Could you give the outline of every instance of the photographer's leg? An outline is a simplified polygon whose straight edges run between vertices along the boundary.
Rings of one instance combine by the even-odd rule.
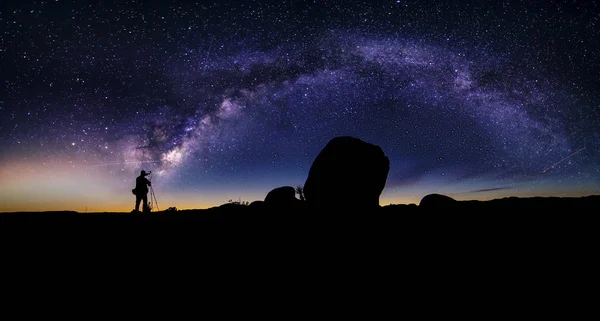
[[[135,210],[137,213],[139,210],[139,206],[142,199],[139,195],[136,195]]]
[[[143,210],[144,212],[148,212],[149,211],[148,206],[147,198],[147,194],[145,194],[142,196],[143,204]]]

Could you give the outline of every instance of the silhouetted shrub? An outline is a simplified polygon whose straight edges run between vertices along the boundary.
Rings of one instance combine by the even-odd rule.
[[[295,192],[298,194],[301,201],[305,201],[304,194],[304,190],[302,186],[300,185],[299,185],[295,187]]]

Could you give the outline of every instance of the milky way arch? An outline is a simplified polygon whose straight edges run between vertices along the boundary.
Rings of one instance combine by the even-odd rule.
[[[252,153],[276,153],[281,146],[291,144],[298,145],[299,154],[287,152],[290,159],[313,154],[323,141],[336,135],[351,134],[363,137],[383,146],[389,152],[420,163],[404,170],[417,171],[435,170],[436,166],[465,168],[463,176],[486,172],[537,172],[543,162],[560,156],[572,148],[556,111],[566,103],[549,81],[533,68],[527,69],[500,54],[472,48],[458,49],[449,45],[418,40],[359,36],[347,33],[325,35],[314,45],[286,44],[264,51],[241,46],[222,56],[206,45],[186,49],[186,58],[170,64],[164,71],[180,104],[169,106],[157,106],[144,121],[145,133],[120,142],[124,151],[122,161],[151,162],[164,174],[225,149],[252,160]],[[234,148],[251,145],[258,148]]]

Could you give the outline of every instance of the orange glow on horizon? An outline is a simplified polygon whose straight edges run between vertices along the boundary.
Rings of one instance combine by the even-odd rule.
[[[135,203],[135,196],[130,192],[134,185],[135,173],[131,171],[111,175],[105,170],[83,165],[75,165],[73,161],[59,161],[40,163],[14,161],[0,165],[0,212],[53,211],[75,211],[81,213],[88,212],[92,213],[113,212],[127,213],[133,210]],[[598,194],[597,184],[583,185],[562,180],[562,184],[537,186],[533,183],[524,182],[496,189],[486,189],[485,182],[462,182],[450,183],[422,181],[410,186],[386,187],[380,197],[380,206],[394,204],[418,204],[425,195],[436,193],[446,195],[458,200],[488,200],[507,197],[580,197]],[[192,209],[205,209],[225,204],[228,200],[250,202],[263,199],[270,190],[286,184],[254,185],[243,188],[239,186],[198,186],[189,190],[173,189],[158,179],[154,188],[158,206],[154,209],[165,210],[173,206],[179,210]]]

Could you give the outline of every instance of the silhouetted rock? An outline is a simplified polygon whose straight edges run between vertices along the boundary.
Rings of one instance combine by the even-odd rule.
[[[389,169],[389,160],[380,147],[353,137],[343,136],[332,139],[322,150],[314,161],[310,169],[308,177],[304,185],[304,193],[307,203],[311,208],[332,210],[341,209],[355,209],[362,210],[379,208],[379,197],[385,185]]]
[[[251,209],[254,211],[262,210],[263,209],[265,205],[264,206],[264,201],[257,200],[252,202],[248,205],[250,209]]]
[[[436,209],[458,207],[458,202],[451,197],[439,194],[429,194],[422,198],[419,204],[419,208],[432,209]]]
[[[269,209],[293,209],[298,207],[300,202],[295,196],[295,188],[290,186],[284,186],[273,189],[266,196],[264,202],[264,206]]]

